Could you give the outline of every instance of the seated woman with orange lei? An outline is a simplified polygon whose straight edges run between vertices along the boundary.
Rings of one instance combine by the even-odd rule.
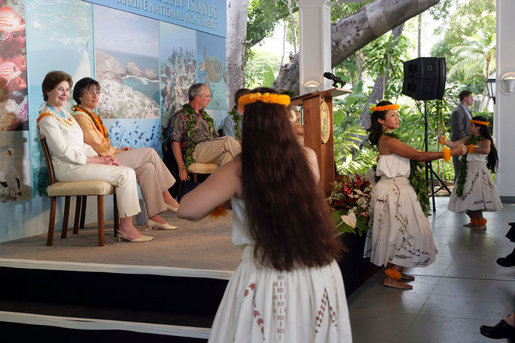
[[[147,213],[147,229],[155,228],[167,230],[174,230],[178,227],[169,224],[159,215],[166,210],[177,211],[179,204],[171,195],[168,190],[176,181],[155,150],[149,147],[130,150],[129,146],[121,149],[113,147],[109,140],[107,131],[101,120],[94,112],[94,108],[98,105],[100,92],[100,85],[96,80],[89,78],[83,78],[76,83],[73,92],[73,97],[77,104],[74,108],[74,117],[81,127],[84,133],[84,142],[92,147],[100,156],[113,155],[120,164],[134,169],[141,189]]]

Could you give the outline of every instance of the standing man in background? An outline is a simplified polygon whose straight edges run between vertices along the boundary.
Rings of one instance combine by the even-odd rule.
[[[473,103],[473,95],[471,91],[467,90],[460,91],[459,97],[460,103],[456,106],[451,114],[450,118],[451,134],[451,140],[454,141],[462,139],[470,135],[470,131],[469,128],[470,124],[469,120],[472,119],[472,115],[470,107]],[[459,162],[460,156],[453,156],[453,163],[455,175],[455,181],[458,175],[459,169]]]

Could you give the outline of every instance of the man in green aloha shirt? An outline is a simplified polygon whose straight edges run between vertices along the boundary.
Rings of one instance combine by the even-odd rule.
[[[209,89],[205,84],[198,83],[191,86],[188,91],[189,103],[184,105],[184,107],[173,115],[170,120],[168,135],[168,141],[170,142],[173,153],[178,166],[180,179],[184,181],[188,178],[187,171],[189,165],[194,162],[211,163],[222,165],[230,161],[241,152],[241,145],[232,136],[219,137],[217,130],[215,129],[213,119],[209,116],[205,110],[211,99],[211,93]]]

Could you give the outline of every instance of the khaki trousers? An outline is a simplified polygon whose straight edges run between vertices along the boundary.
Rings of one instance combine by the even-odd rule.
[[[225,164],[232,160],[237,155],[241,152],[241,145],[233,136],[226,136],[204,141],[197,144],[192,156],[196,162],[207,163],[213,163],[220,166]]]
[[[151,217],[167,210],[167,207],[162,194],[163,192],[168,190],[175,182],[174,178],[155,150],[152,148],[140,148],[117,153],[116,157],[121,165],[134,169],[138,183],[142,193],[146,209],[147,217]]]

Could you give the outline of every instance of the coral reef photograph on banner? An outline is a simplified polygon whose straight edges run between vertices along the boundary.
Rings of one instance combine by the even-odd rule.
[[[44,102],[41,87],[42,81],[48,72],[54,70],[62,70],[71,75],[74,81],[93,74],[92,8],[92,4],[78,0],[41,0],[27,2],[26,14],[27,20],[32,25],[27,30],[27,48],[29,81],[28,86],[29,101],[29,140],[31,155],[30,159],[33,196],[45,195],[48,182],[48,172],[41,149],[36,121],[39,115],[39,109]],[[70,99],[65,107],[70,112],[74,100]]]
[[[11,1],[1,1],[2,5],[0,9],[0,131],[28,130],[27,78],[26,38],[25,29],[25,12],[23,0],[15,0]]]
[[[168,123],[171,115],[182,108],[183,105],[188,102],[188,88],[193,84],[197,82],[197,64],[195,48],[196,48],[196,31],[167,23],[160,23],[160,53],[161,69],[160,73],[161,85],[161,113],[162,125],[164,128],[168,127]]]
[[[160,91],[158,74],[159,68],[159,42],[156,38],[159,34],[159,21],[102,6],[94,5],[94,25],[96,68],[97,79],[101,85],[101,96],[97,111],[100,117],[105,118],[150,119],[159,118]]]
[[[211,100],[207,108],[209,110],[226,110],[226,79],[225,56],[225,39],[223,38],[201,32],[197,32],[197,61],[198,75],[197,80],[206,84],[211,91]]]

